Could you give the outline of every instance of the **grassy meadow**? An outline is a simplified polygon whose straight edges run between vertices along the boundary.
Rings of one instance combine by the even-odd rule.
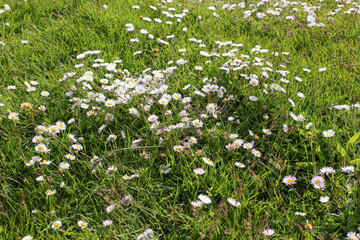
[[[120,0],[8,0],[0,5],[0,239],[38,240],[43,239],[209,239],[360,239],[360,111],[360,2],[355,0],[274,1],[264,0],[249,1]]]

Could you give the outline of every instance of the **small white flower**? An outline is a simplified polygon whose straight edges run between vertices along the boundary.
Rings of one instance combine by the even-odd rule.
[[[310,122],[304,127],[308,130],[312,125],[313,127],[313,123],[311,122]]]
[[[253,96],[251,96],[248,98],[252,101],[257,101],[258,100],[257,97]]]
[[[204,157],[202,158],[205,163],[211,166],[214,166],[214,163],[208,158]]]
[[[191,205],[194,207],[201,207],[204,203],[201,201],[193,201],[195,202],[191,202]]]
[[[355,170],[354,166],[345,166],[341,168],[341,172],[348,173],[354,173],[355,171]]]
[[[33,237],[29,235],[24,237],[23,236],[22,240],[32,240],[33,238]]]
[[[202,202],[206,204],[210,204],[212,202],[210,198],[206,195],[202,194],[201,193],[198,197]]]
[[[236,201],[234,198],[229,198],[227,199],[230,204],[236,207],[240,207],[241,205],[241,203]]]
[[[52,227],[55,231],[56,230],[60,228],[62,224],[62,222],[58,220],[58,221],[53,222]]]
[[[89,224],[85,221],[79,220],[78,222],[78,226],[82,228],[83,229],[87,227],[88,225]]]
[[[293,214],[301,216],[306,216],[308,214],[301,212],[296,212]]]
[[[201,168],[197,168],[199,169],[194,169],[193,172],[197,175],[203,175],[205,172],[205,170]]]
[[[305,95],[304,94],[299,92],[298,94],[297,92],[297,96],[301,98],[305,98]]]
[[[52,189],[48,190],[47,190],[45,194],[49,196],[54,195],[56,192],[56,190],[50,190]]]
[[[44,177],[42,176],[40,176],[36,178],[36,181],[44,181]]]
[[[323,196],[318,200],[322,203],[324,203],[328,202],[330,198],[327,196]]]
[[[331,129],[327,130],[324,130],[323,132],[323,136],[326,137],[331,137],[335,135],[335,131]]]
[[[107,213],[111,213],[115,208],[115,205],[111,205],[107,207],[106,210]]]
[[[111,225],[113,222],[112,220],[105,220],[105,222],[104,220],[102,224],[103,226],[104,227]]]
[[[243,163],[239,162],[235,162],[235,166],[239,167],[240,168],[245,168],[245,165]]]

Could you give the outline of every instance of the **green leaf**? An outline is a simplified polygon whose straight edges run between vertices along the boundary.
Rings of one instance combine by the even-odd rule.
[[[298,162],[296,163],[294,164],[302,169],[307,170],[314,170],[314,166],[314,164],[311,162]],[[321,163],[317,162],[318,163],[315,163],[315,169],[316,167],[315,171],[317,169],[323,168],[321,167],[325,166]]]
[[[356,159],[349,161],[350,164],[353,165],[360,165],[360,159]]]
[[[357,141],[360,136],[360,132],[356,132],[358,133],[355,133],[353,137],[351,137],[351,138],[348,142],[347,144],[353,144]]]
[[[337,145],[337,149],[338,151],[341,155],[343,157],[347,160],[349,159],[349,156],[346,151],[340,144],[339,142]]]
[[[210,210],[209,213],[209,214],[212,218],[215,214],[214,212]]]
[[[318,145],[315,150],[316,153],[321,153],[321,150],[320,145]]]

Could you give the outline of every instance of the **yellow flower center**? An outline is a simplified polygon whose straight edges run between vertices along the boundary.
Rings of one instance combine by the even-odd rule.
[[[290,183],[294,181],[292,179],[287,179],[289,180],[286,182]]]
[[[45,148],[43,146],[39,146],[39,150],[43,150]]]
[[[316,184],[320,184],[320,180],[316,180],[315,183]]]
[[[61,224],[57,223],[53,226],[56,228],[60,226],[59,225]]]

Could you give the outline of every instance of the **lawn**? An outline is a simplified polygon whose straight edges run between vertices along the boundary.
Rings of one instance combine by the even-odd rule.
[[[360,239],[360,67],[360,2],[355,0],[263,1],[108,0],[9,0],[0,7],[0,239],[185,239]]]

